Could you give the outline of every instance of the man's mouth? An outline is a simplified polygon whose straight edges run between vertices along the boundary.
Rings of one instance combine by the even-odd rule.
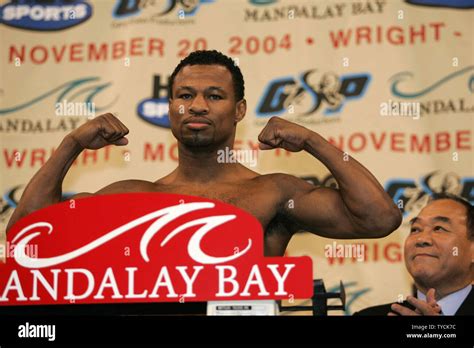
[[[201,119],[193,118],[194,119],[189,119],[185,121],[185,126],[190,129],[197,130],[199,130],[207,127],[211,125],[211,122],[205,119]]]
[[[186,123],[186,126],[191,129],[197,130],[205,128],[209,126],[209,124],[205,123],[197,123],[194,122],[190,123]]]
[[[439,258],[436,256],[431,254],[425,253],[419,253],[415,255],[414,254],[413,259],[420,257],[426,258],[424,257],[431,258]]]

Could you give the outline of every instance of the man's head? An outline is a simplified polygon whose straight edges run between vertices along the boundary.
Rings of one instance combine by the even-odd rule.
[[[232,59],[216,51],[197,51],[192,53],[178,64],[171,76],[170,81],[169,99],[171,128],[174,135],[179,141],[186,145],[198,147],[204,147],[225,144],[231,146],[235,135],[236,124],[245,116],[246,104],[244,97],[244,82],[242,74],[239,68]]]
[[[436,194],[430,201],[411,222],[411,228],[410,233],[405,242],[405,261],[407,269],[414,279],[418,289],[425,290],[430,288],[443,289],[448,292],[469,284],[472,280],[472,273],[474,265],[474,207],[468,202],[459,197],[448,194]]]
[[[170,78],[169,93],[170,98],[172,98],[173,87],[176,76],[185,66],[200,65],[219,65],[225,67],[231,73],[235,99],[237,101],[244,99],[245,86],[244,85],[244,79],[240,69],[231,58],[215,50],[199,50],[193,52],[183,59],[175,68]]]

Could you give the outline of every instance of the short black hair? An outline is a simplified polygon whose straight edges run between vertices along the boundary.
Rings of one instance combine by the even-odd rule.
[[[172,90],[175,78],[181,69],[189,65],[220,65],[226,67],[232,75],[234,94],[236,101],[241,101],[244,97],[244,79],[241,71],[238,65],[229,57],[216,50],[198,50],[191,53],[178,64],[171,75],[168,88],[169,96],[172,99]]]
[[[468,201],[460,196],[444,192],[440,193],[435,193],[431,195],[430,202],[443,199],[449,199],[457,202],[463,205],[466,209],[466,213],[467,221],[466,220],[468,236],[469,240],[474,240],[474,206]]]

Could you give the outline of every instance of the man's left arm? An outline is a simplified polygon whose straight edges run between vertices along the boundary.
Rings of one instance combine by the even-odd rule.
[[[400,225],[402,218],[400,211],[372,174],[362,165],[347,154],[342,152],[318,134],[306,128],[277,117],[273,117],[259,135],[260,149],[265,150],[279,147],[294,152],[305,150],[320,161],[327,167],[338,183],[339,189],[323,188],[317,188],[296,177],[290,176],[284,176],[281,186],[285,193],[287,203],[283,209],[285,214],[310,232],[330,238],[374,238],[386,236],[395,230]]]

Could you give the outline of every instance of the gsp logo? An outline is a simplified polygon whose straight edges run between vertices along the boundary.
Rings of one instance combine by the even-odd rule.
[[[297,79],[291,77],[279,78],[271,81],[266,88],[260,101],[256,111],[257,117],[268,117],[278,115],[286,112],[299,114],[301,116],[306,116],[315,113],[320,107],[325,105],[324,114],[329,116],[341,112],[344,104],[348,100],[361,98],[365,93],[370,81],[370,75],[365,73],[345,75],[339,76],[331,72],[319,73],[315,70],[310,70],[302,73]]]
[[[430,196],[434,193],[447,193],[461,196],[472,204],[474,201],[474,177],[462,177],[454,172],[435,171],[424,175],[417,181],[412,178],[395,178],[388,181],[385,186],[386,191],[397,205],[405,216],[418,211],[428,203]]]
[[[166,128],[170,128],[169,113],[168,93],[168,89],[169,79],[167,84],[162,85],[160,81],[162,77],[159,75],[154,75],[153,92],[153,97],[144,99],[140,102],[137,107],[137,113],[140,118],[147,122],[160,127]]]
[[[113,17],[117,19],[121,19],[142,14],[142,11],[153,10],[158,6],[165,5],[162,9],[162,11],[155,14],[157,16],[165,16],[172,12],[176,7],[180,8],[178,12],[178,16],[183,17],[190,17],[195,15],[202,4],[211,3],[215,0],[168,0],[166,3],[162,1],[165,4],[156,4],[155,1],[141,0],[117,0],[113,13]]]
[[[82,0],[14,0],[0,8],[1,20],[5,25],[21,29],[40,31],[57,31],[72,27],[84,22],[92,16],[92,6]]]

